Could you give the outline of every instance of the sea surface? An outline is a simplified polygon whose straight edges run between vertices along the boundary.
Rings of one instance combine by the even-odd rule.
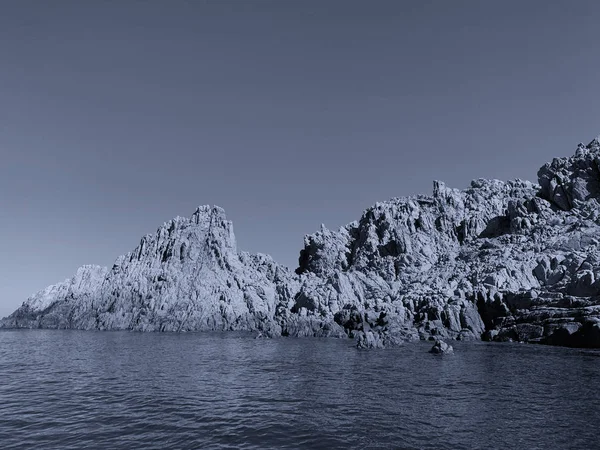
[[[449,356],[429,355],[430,342],[411,343],[395,349],[359,351],[346,339],[255,339],[248,333],[153,333],[34,330],[0,331],[0,447],[4,449],[132,449],[279,448],[509,449],[600,448],[600,352],[530,345],[453,342],[456,354]]]

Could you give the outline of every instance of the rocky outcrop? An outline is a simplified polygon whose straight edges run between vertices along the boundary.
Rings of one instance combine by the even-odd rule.
[[[96,329],[126,329],[152,331],[233,330],[259,330],[264,336],[351,336],[362,347],[385,347],[406,340],[427,338],[509,340],[584,347],[600,347],[600,168],[600,144],[596,139],[586,146],[580,145],[572,157],[555,159],[538,170],[538,185],[525,181],[474,180],[466,190],[450,189],[440,182],[434,182],[433,195],[391,199],[368,208],[359,219],[335,231],[326,228],[306,237],[295,273],[264,256],[238,252],[232,227],[221,208],[201,207],[189,218],[175,218],[142,239],[136,250],[118,258],[110,270],[86,265],[72,279],[50,287],[28,299],[15,313],[3,320],[2,326]]]
[[[64,328],[77,323],[82,320],[87,320],[89,311],[86,305],[90,304],[96,297],[107,274],[107,269],[99,266],[87,265],[79,268],[73,278],[64,281],[48,287],[30,297],[15,313],[3,320],[2,325],[6,327]]]
[[[453,347],[445,342],[441,340],[436,340],[434,344],[430,350],[429,353],[438,354],[453,354]]]
[[[567,211],[579,207],[585,207],[587,202],[593,203],[591,210],[599,208],[598,199],[600,195],[600,156],[598,152],[600,145],[599,139],[595,139],[587,147],[580,143],[574,156],[567,158],[556,158],[551,162],[544,165],[538,172],[538,179],[541,187],[540,195],[562,210]]]
[[[477,180],[465,191],[447,188],[440,182],[434,183],[434,195],[397,199],[377,204],[365,211],[361,219],[335,232],[324,229],[306,238],[298,272],[304,275],[295,303],[296,308],[304,308],[307,316],[331,317],[350,334],[364,329],[366,323],[372,331],[385,335],[403,335],[413,338],[437,336],[465,339],[478,339],[485,329],[472,293],[488,278],[476,272],[480,267],[473,266],[474,246],[482,242],[493,242],[505,236],[511,236],[527,224],[519,223],[515,204],[530,202],[535,205],[536,188],[531,183],[519,181],[505,183],[498,181]],[[517,288],[537,283],[531,273],[523,273],[518,266],[519,278],[515,279],[505,272],[512,268],[506,267],[503,278],[495,281]],[[495,266],[489,270],[495,274]]]
[[[273,320],[280,303],[286,304],[296,289],[288,269],[275,263],[269,256],[238,252],[231,222],[227,221],[221,207],[199,207],[190,218],[177,217],[161,226],[155,234],[144,236],[135,250],[118,258],[110,270],[97,268],[89,275],[89,269],[81,269],[74,279],[49,288],[26,301],[22,307],[4,321],[5,326],[93,329],[109,330],[126,329],[145,331],[240,330],[262,330],[280,335],[277,323]],[[90,281],[86,284],[80,281],[84,275]]]

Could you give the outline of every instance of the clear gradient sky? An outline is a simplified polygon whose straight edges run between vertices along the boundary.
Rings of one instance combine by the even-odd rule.
[[[72,275],[81,264],[111,265],[117,256],[133,248],[142,236],[176,215],[190,215],[198,204],[216,204],[224,207],[235,226],[239,249],[269,253],[279,262],[295,267],[304,235],[317,230],[321,222],[334,229],[359,217],[364,207],[392,197],[431,192],[434,178],[461,189],[473,178],[535,179],[537,168],[552,157],[572,154],[580,141],[588,142],[600,132],[599,85],[600,64],[599,1],[254,0],[184,1],[119,1],[3,0],[0,9],[0,316],[12,312],[29,294]]]

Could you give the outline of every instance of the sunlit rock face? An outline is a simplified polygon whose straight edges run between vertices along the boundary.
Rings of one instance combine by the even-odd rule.
[[[86,305],[90,304],[97,296],[107,273],[107,269],[99,266],[87,265],[79,268],[72,278],[48,287],[28,298],[19,309],[1,322],[4,327],[68,328],[76,324],[81,320],[87,320],[89,313]]]
[[[37,327],[158,331],[237,330],[259,331],[267,335],[319,336],[351,336],[363,347],[383,347],[407,340],[436,338],[514,340],[573,346],[600,347],[600,254],[598,250],[600,206],[600,144],[596,139],[586,146],[580,144],[573,157],[556,159],[539,169],[538,185],[525,181],[474,180],[466,190],[453,189],[434,181],[433,195],[391,199],[368,208],[359,219],[333,232],[323,226],[317,233],[306,236],[295,273],[264,256],[238,252],[232,226],[220,207],[199,207],[191,218],[175,218],[143,238],[135,250],[118,258],[111,270],[89,265],[81,268],[73,278],[34,295],[2,323],[6,327]]]
[[[144,236],[133,251],[117,258],[111,270],[97,268],[82,289],[79,274],[74,278],[35,295],[5,321],[5,325],[20,327],[46,327],[92,329],[126,329],[146,331],[235,330],[264,330],[278,333],[274,318],[277,305],[291,296],[294,289],[288,269],[277,264],[267,255],[253,255],[237,251],[232,225],[221,208],[204,206],[197,209],[190,219],[178,217],[164,224],[153,234]]]
[[[297,273],[306,274],[296,299],[307,308],[307,314],[334,315],[334,320],[350,334],[357,334],[360,343],[371,342],[375,348],[396,340],[398,336],[418,338],[446,337],[460,339],[514,340],[578,346],[600,346],[599,319],[600,266],[598,249],[600,178],[598,167],[600,144],[595,140],[586,146],[580,145],[573,157],[554,160],[539,170],[539,185],[519,180],[509,182],[475,180],[467,190],[450,189],[438,182],[434,183],[433,196],[396,199],[375,205],[364,212],[360,220],[334,232],[324,229],[306,238]]]

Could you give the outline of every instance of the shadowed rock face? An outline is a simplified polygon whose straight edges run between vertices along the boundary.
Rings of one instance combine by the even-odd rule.
[[[600,233],[600,144],[596,139],[587,146],[580,145],[572,157],[553,160],[538,171],[539,186],[526,181],[475,180],[467,190],[456,190],[434,181],[433,195],[391,199],[368,208],[359,220],[334,231],[324,228],[306,238],[295,274],[264,255],[251,255],[237,250],[232,226],[220,207],[199,207],[191,218],[175,218],[143,238],[135,250],[118,258],[111,270],[89,265],[79,269],[74,278],[35,294],[1,324],[6,327],[31,327],[165,331],[218,330],[258,330],[268,335],[323,336],[354,336],[362,347],[379,347],[397,344],[403,340],[435,338],[513,340],[583,347],[600,347]]]

